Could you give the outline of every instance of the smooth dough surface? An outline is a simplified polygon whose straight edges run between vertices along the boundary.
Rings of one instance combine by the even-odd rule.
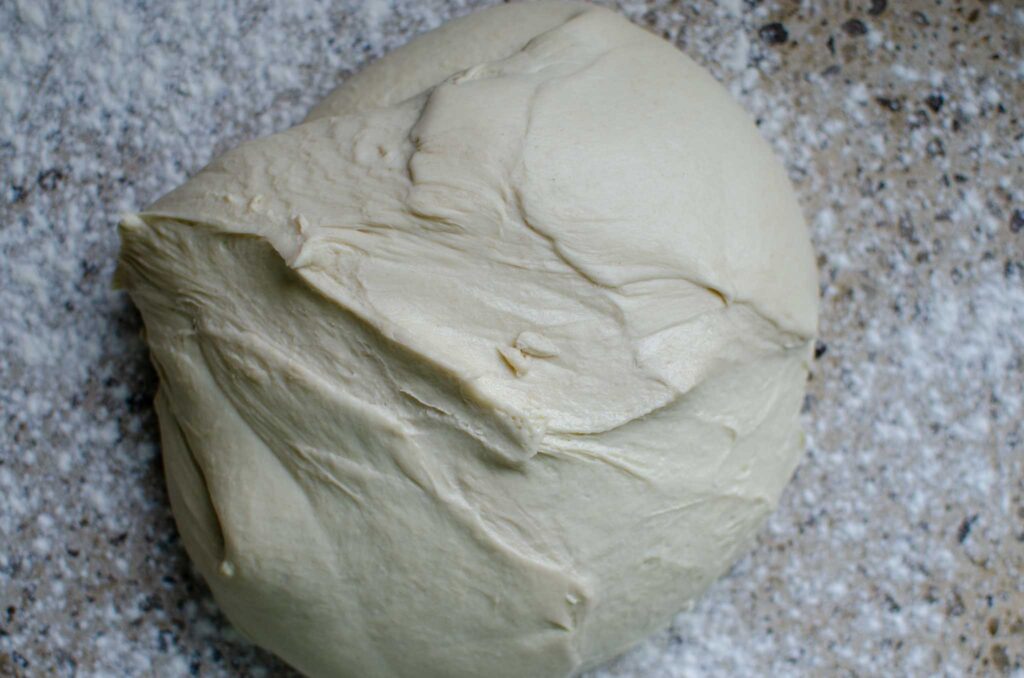
[[[140,309],[160,383],[157,405],[171,503],[185,544],[228,617],[241,631],[310,676],[388,677],[565,677],[608,659],[666,623],[689,604],[745,550],[788,480],[804,448],[798,420],[817,315],[816,272],[808,235],[784,172],[743,112],[708,74],[675,48],[606,10],[571,3],[502,5],[450,23],[379,60],[336,90],[294,129],[240,146],[140,214],[124,218],[119,279]]]

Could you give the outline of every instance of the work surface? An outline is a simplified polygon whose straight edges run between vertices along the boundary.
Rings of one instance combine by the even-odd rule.
[[[823,320],[804,412],[809,452],[753,551],[669,628],[593,676],[911,675],[1024,672],[1024,124],[1024,11],[1010,3],[857,1],[761,3],[621,3],[625,14],[678,45],[726,83],[785,161],[805,210],[819,257]],[[236,143],[293,125],[323,95],[369,60],[469,7],[432,1],[255,3],[244,9],[214,8],[212,3],[59,3],[55,14],[28,0],[0,4],[0,648],[0,675],[286,675],[288,669],[232,632],[187,560],[169,512],[151,401],[155,387],[135,311],[124,294],[111,290],[118,213],[144,206]]]

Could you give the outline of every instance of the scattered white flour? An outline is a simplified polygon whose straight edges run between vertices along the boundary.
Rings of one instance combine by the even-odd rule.
[[[727,85],[778,150],[801,197],[821,259],[822,337],[805,407],[809,454],[754,551],[672,627],[592,676],[951,675],[1024,672],[1024,636],[1014,635],[1024,604],[1024,203],[1024,140],[1017,117],[1024,97],[1024,60],[1006,47],[1020,38],[1024,9],[993,2],[969,21],[971,3],[935,2],[782,3],[730,0],[719,3],[622,0],[621,11],[686,49]],[[111,290],[118,213],[145,205],[234,144],[293,125],[332,87],[368,60],[478,3],[410,0],[315,0],[252,4],[243,10],[192,0],[157,3],[18,0],[0,4],[0,495],[0,675],[282,675],[283,667],[230,630],[187,564],[167,509],[151,402],[155,381],[139,338],[140,322],[124,295]]]

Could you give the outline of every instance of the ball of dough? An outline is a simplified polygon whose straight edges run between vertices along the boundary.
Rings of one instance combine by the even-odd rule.
[[[119,279],[141,311],[161,386],[156,401],[172,507],[185,545],[229,619],[245,634],[310,676],[564,677],[608,659],[663,625],[690,603],[746,549],[792,473],[804,446],[798,420],[817,312],[815,263],[805,226],[784,172],[743,112],[707,73],[668,44],[608,11],[573,3],[502,5],[450,23],[379,60],[338,88],[294,129],[235,148],[143,212],[123,219]]]

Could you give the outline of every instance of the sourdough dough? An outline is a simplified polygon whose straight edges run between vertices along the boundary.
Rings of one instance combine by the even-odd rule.
[[[621,652],[686,607],[745,550],[794,469],[804,445],[798,419],[817,311],[815,266],[806,230],[786,176],[743,112],[707,73],[668,44],[608,11],[575,4],[502,5],[447,24],[373,64],[327,97],[300,126],[232,150],[140,214],[123,219],[119,279],[141,310],[160,383],[157,405],[171,502],[185,545],[229,618],[244,633],[311,676],[565,677]]]

